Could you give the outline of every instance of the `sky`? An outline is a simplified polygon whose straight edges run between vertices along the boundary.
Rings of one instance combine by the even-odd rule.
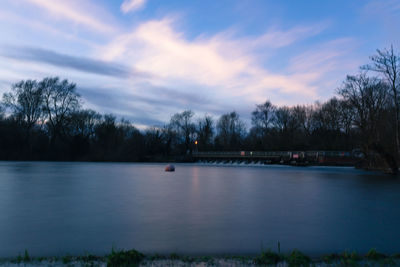
[[[213,0],[0,0],[0,94],[9,91],[13,83],[23,80],[57,76],[75,83],[84,101],[84,107],[93,109],[101,113],[111,113],[129,120],[139,127],[163,125],[175,113],[190,109],[200,116],[207,114],[217,117],[228,112],[237,111],[243,119],[248,121],[255,106],[269,100],[276,105],[310,104],[331,98],[348,74],[356,74],[377,50],[393,46],[398,52],[400,48],[400,0],[343,0],[327,1]]]

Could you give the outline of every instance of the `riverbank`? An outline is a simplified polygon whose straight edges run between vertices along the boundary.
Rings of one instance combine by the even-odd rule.
[[[378,252],[373,248],[367,253],[363,256],[354,252],[344,252],[340,254],[330,254],[317,258],[312,258],[295,249],[287,254],[283,254],[267,250],[256,256],[231,255],[227,256],[197,256],[179,255],[175,253],[168,255],[164,255],[156,254],[146,255],[135,250],[122,251],[113,251],[108,255],[98,256],[89,254],[82,256],[72,256],[68,255],[61,257],[31,257],[26,250],[24,255],[13,258],[8,258],[0,259],[0,266],[14,267],[21,266],[27,267],[40,266],[72,266],[76,267],[91,266],[200,266],[277,266],[281,267],[302,266],[318,266],[322,267],[333,266],[400,266],[400,254],[388,255]]]

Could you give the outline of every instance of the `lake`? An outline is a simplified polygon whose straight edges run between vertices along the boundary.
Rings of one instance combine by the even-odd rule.
[[[144,253],[221,254],[257,254],[263,248],[276,250],[279,240],[283,252],[297,248],[310,255],[356,250],[362,254],[373,248],[386,253],[400,252],[400,179],[387,175],[340,167],[241,166],[219,166],[195,164],[175,164],[176,172],[164,172],[164,164],[37,162],[0,162],[0,257],[16,256],[27,249],[32,256],[43,256],[90,253],[101,254],[109,253],[112,247],[128,249],[134,248]]]

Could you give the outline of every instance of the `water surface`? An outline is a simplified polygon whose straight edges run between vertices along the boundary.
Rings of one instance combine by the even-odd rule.
[[[231,253],[252,254],[259,253],[261,248],[276,249],[278,240],[283,251],[297,248],[312,255],[349,250],[355,250],[362,253],[374,248],[387,253],[400,252],[400,180],[387,175],[357,170],[351,168],[260,166],[208,166],[192,164],[176,164],[176,173],[163,172],[164,164],[106,163],[10,162],[0,162],[0,257],[15,256],[27,249],[34,256],[77,254],[87,252],[101,254],[108,253],[112,247],[129,249],[134,248],[143,252],[206,254],[218,254]]]

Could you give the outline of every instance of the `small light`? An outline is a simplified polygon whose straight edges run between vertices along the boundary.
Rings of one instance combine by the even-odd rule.
[[[195,142],[195,145],[199,144],[198,143],[197,139]]]

